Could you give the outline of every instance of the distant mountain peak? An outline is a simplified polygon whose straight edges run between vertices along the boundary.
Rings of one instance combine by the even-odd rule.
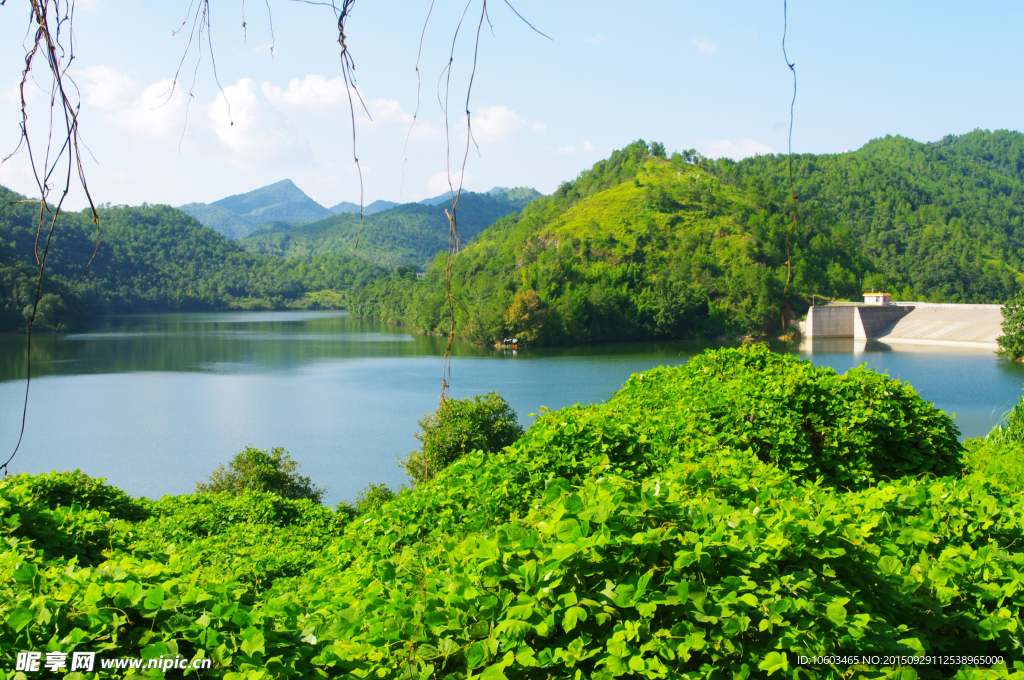
[[[301,223],[313,222],[332,216],[332,212],[309,197],[288,178],[246,193],[229,196],[209,204],[193,203],[180,207],[182,211],[194,217],[207,226],[230,238],[241,238],[263,224],[278,221]]]

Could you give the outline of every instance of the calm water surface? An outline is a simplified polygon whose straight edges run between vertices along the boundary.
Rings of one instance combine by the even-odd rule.
[[[196,482],[250,443],[262,448],[282,446],[302,463],[301,473],[330,488],[329,502],[350,499],[369,482],[384,482],[395,488],[405,479],[395,460],[416,448],[417,419],[435,408],[441,384],[442,339],[414,336],[395,326],[349,318],[344,312],[263,312],[251,313],[145,315],[98,320],[91,332],[69,335],[39,335],[34,338],[34,368],[25,438],[11,471],[81,470],[106,479],[134,495],[156,496],[190,492]],[[660,365],[681,364],[705,346],[667,341],[558,349],[533,349],[512,354],[456,342],[452,361],[451,394],[459,398],[497,389],[513,406],[526,426],[542,406],[556,409],[570,404],[600,402],[611,396],[632,373]],[[924,397],[952,414],[965,437],[985,434],[1020,397],[1024,366],[997,359],[990,351],[833,341],[801,348],[800,355],[841,372],[860,364],[911,382]],[[17,439],[24,393],[25,355],[24,336],[0,336],[0,446],[6,459]]]

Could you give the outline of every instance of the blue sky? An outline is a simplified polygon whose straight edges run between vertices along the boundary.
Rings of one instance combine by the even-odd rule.
[[[547,193],[634,138],[662,141],[669,150],[693,148],[716,158],[785,151],[791,83],[781,49],[782,2],[701,2],[641,0],[628,5],[597,0],[516,0],[515,8],[554,40],[540,37],[518,19],[502,0],[489,0],[492,31],[485,25],[470,105],[479,151],[471,149],[465,182],[469,189],[527,185]],[[241,1],[211,2],[214,54],[223,94],[217,88],[205,43],[190,104],[186,107],[197,52],[193,43],[176,93],[159,106],[185,49],[187,34],[171,35],[186,16],[188,2],[141,3],[124,0],[76,0],[77,58],[71,70],[82,94],[82,127],[91,155],[84,166],[96,200],[115,204],[207,202],[288,178],[323,205],[359,200],[359,183],[352,160],[350,122],[340,74],[334,17],[329,9],[285,0],[269,0],[274,39],[265,3],[249,2],[243,11]],[[832,153],[858,148],[872,138],[895,133],[926,142],[978,128],[1021,130],[1024,3],[885,2],[828,3],[791,0],[787,46],[800,80],[792,148],[797,152]],[[374,119],[358,118],[357,143],[365,181],[365,200],[415,201],[442,192],[446,176],[445,122],[437,90],[464,2],[437,0],[425,35],[418,125],[408,134],[417,103],[416,56],[430,0],[359,1],[347,27],[359,87]],[[25,0],[9,0],[0,10],[0,150],[4,155],[17,143],[19,115],[16,99],[28,13]],[[457,171],[465,145],[464,101],[481,1],[473,0],[454,53],[450,126],[453,169]],[[24,153],[0,167],[0,183],[28,194],[33,189]],[[34,132],[44,123],[45,93],[37,88],[32,98]]]

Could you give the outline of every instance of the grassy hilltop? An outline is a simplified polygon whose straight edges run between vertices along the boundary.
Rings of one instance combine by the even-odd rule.
[[[800,213],[790,240],[792,277],[785,301],[786,235],[793,219],[787,157],[771,155],[735,162],[724,159],[710,161],[690,152],[666,158],[661,145],[635,142],[535,203],[487,228],[457,259],[453,272],[458,334],[487,344],[511,336],[542,344],[569,344],[615,340],[778,332],[784,302],[789,314],[802,314],[813,295],[857,300],[864,290],[885,288],[901,299],[1001,304],[1022,289],[1024,242],[1024,134],[978,131],[927,145],[895,136],[873,141],[851,154],[797,156],[793,161]],[[359,314],[406,323],[426,333],[446,329],[442,261],[437,260],[424,281],[413,281],[399,273],[375,282],[357,296],[351,308]]]
[[[757,196],[732,187],[686,157],[663,158],[652,154],[642,140],[618,151],[548,197],[533,202],[519,214],[506,217],[487,229],[458,257],[453,272],[453,288],[458,299],[458,333],[484,343],[513,335],[532,343],[555,344],[663,337],[703,336],[766,329],[777,323],[785,280],[784,235],[789,226],[786,213],[761,207]],[[844,296],[858,293],[857,273],[871,266],[858,252],[853,237],[835,225],[810,225],[805,221],[793,236],[793,247],[799,254],[794,267],[793,291],[814,290]],[[444,259],[438,257],[424,281],[416,282],[396,274],[380,280],[353,298],[352,312],[407,323],[429,333],[446,326],[443,286]]]
[[[1023,677],[1024,507],[1021,500],[1024,447],[1005,431],[962,447],[951,419],[921,399],[910,386],[861,368],[842,375],[760,347],[706,353],[687,365],[637,374],[606,404],[546,412],[516,443],[497,451],[469,451],[429,481],[359,513],[344,503],[335,509],[265,493],[205,494],[139,501],[76,472],[13,476],[0,483],[0,644],[5,650],[92,651],[106,657],[213,659],[208,675],[232,680],[295,677],[495,679],[728,678],[939,678]],[[798,657],[869,653],[885,658],[953,654],[1003,658],[1004,664],[982,661],[935,664],[800,665]]]

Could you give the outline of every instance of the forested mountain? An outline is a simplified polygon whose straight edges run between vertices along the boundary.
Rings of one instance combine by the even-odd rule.
[[[322,206],[305,195],[291,180],[287,179],[246,193],[230,196],[210,204],[192,203],[179,207],[181,211],[196,218],[204,225],[230,238],[242,238],[261,225],[274,221],[285,221],[298,223],[313,222],[332,215],[332,211]]]
[[[64,213],[58,221],[47,258],[39,329],[68,329],[80,323],[86,313],[339,306],[348,290],[384,273],[380,268],[349,254],[335,253],[287,260],[250,253],[181,212],[167,206],[101,207],[100,211],[100,246],[87,274],[84,270],[95,247],[95,228],[83,213]],[[0,331],[24,330],[31,312],[37,273],[35,251],[38,204],[16,202],[25,198],[0,187],[0,200],[6,207],[0,214]],[[45,247],[45,232],[38,251]]]
[[[375,214],[365,214],[361,224],[359,214],[340,214],[312,224],[296,225],[277,223],[265,225],[240,242],[248,250],[287,258],[337,252],[350,253],[360,243],[356,255],[382,266],[412,265],[425,268],[439,251],[447,250],[449,226],[445,211],[449,204],[427,205],[410,202]],[[491,194],[464,192],[459,200],[457,215],[460,240],[467,242],[501,217],[518,211],[541,194],[532,189],[518,188]]]
[[[786,279],[785,238],[793,215],[785,156],[766,156],[738,162],[705,160],[692,151],[665,159],[662,145],[639,142],[617,152],[545,198],[494,224],[457,258],[453,271],[458,333],[484,343],[515,335],[529,342],[555,344],[661,337],[714,336],[778,331]],[[853,154],[794,157],[800,208],[791,241],[792,281],[784,304],[795,314],[803,313],[812,294],[857,300],[865,289],[886,287],[899,297],[950,302],[1003,302],[1021,287],[1024,134],[977,132],[927,145],[896,137],[873,141]],[[350,307],[356,313],[410,324],[427,333],[446,328],[442,262],[439,258],[422,281],[393,273],[356,295]]]
[[[793,160],[801,220],[838,225],[856,239],[860,252],[872,262],[872,270],[864,273],[864,289],[888,289],[900,298],[952,302],[1002,302],[1014,293],[1024,261],[1024,137],[1016,131],[977,131],[961,136],[950,136],[929,145],[901,137],[888,137],[871,141],[856,152],[832,155],[798,155]],[[766,209],[778,209],[790,200],[786,156],[763,156],[736,163],[720,160],[711,168],[721,180],[744,190]]]
[[[399,203],[383,200],[377,200],[365,206],[362,211],[364,215],[368,215],[378,213],[400,205]],[[332,214],[360,213],[360,206],[355,203],[342,201],[329,209]]]

